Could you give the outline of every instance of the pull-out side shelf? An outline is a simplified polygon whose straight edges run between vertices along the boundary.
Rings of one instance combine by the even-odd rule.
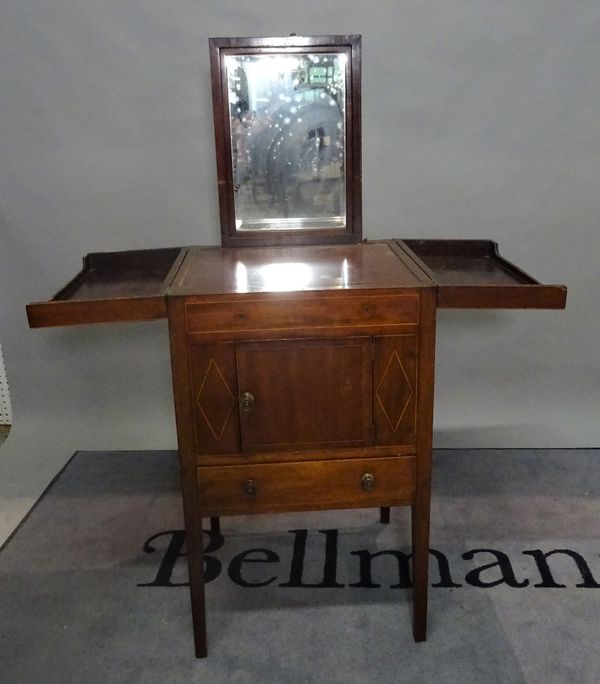
[[[411,239],[407,240],[395,240],[398,247],[407,253],[438,286],[437,307],[442,308],[522,308],[565,309],[567,288],[562,285],[544,285],[502,257],[495,242],[486,240],[455,240],[449,239],[433,240]]]
[[[83,269],[49,301],[32,303],[26,307],[30,328],[111,322],[153,320],[166,317],[166,293],[186,254],[186,248],[165,248],[117,252],[91,253],[84,257]]]

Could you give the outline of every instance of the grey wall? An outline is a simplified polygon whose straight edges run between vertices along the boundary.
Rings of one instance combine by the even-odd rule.
[[[146,0],[3,0],[0,7],[0,331],[13,397],[14,429],[0,452],[0,522],[7,531],[74,449],[174,448],[175,438],[165,322],[29,331],[23,308],[28,301],[45,299],[77,271],[84,252],[219,242],[207,40],[213,35],[273,35],[357,32],[363,35],[364,232],[366,237],[477,237],[498,239],[504,254],[544,281],[570,285],[566,312],[440,312],[435,442],[440,446],[599,446],[600,373],[599,369],[600,143],[600,14],[597,1],[553,2],[510,0],[501,3],[424,0],[397,2],[254,1]]]

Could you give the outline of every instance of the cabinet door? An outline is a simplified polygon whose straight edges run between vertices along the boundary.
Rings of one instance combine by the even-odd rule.
[[[242,450],[250,451],[281,451],[366,446],[372,444],[372,379],[371,338],[359,338],[291,340],[239,343],[236,349],[238,385],[240,396],[240,421]]]

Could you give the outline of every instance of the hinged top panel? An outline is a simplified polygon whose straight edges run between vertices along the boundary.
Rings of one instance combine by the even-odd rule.
[[[41,327],[108,322],[151,320],[166,317],[166,292],[183,259],[185,248],[156,249],[88,254],[84,259],[83,269],[49,301],[32,303],[26,306],[30,327]]]
[[[403,260],[391,247],[391,243],[382,242],[356,245],[246,248],[191,248],[169,291],[169,295],[235,294],[277,292],[299,292],[303,291],[410,288],[432,284],[425,275],[421,281],[409,266],[411,259]]]
[[[471,240],[437,239],[433,240],[413,239],[396,241],[398,247],[411,257],[438,286],[437,306],[441,308],[518,308],[561,309],[565,307],[567,288],[563,285],[549,285],[541,284],[531,276],[501,256],[496,243],[488,240]]]

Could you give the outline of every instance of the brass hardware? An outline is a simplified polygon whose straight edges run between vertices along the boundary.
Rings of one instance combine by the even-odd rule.
[[[244,484],[243,488],[246,495],[251,496],[256,496],[257,492],[257,485],[255,481],[253,480],[247,480]]]
[[[372,491],[375,487],[375,476],[371,473],[364,473],[361,479],[361,486],[364,491]]]
[[[255,407],[255,399],[254,395],[250,392],[243,392],[240,397],[240,406],[242,411],[252,411]]]

